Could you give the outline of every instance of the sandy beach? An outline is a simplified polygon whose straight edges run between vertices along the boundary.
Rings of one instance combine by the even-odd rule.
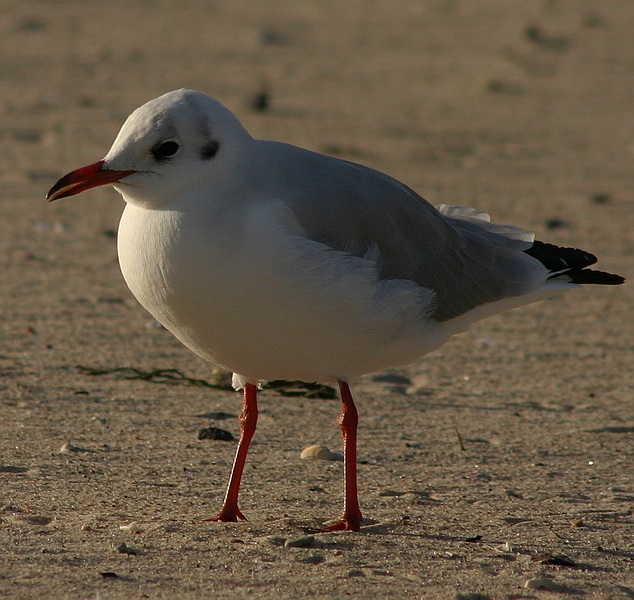
[[[464,204],[489,212],[494,220],[535,231],[538,239],[595,252],[601,269],[634,279],[634,5],[626,0],[471,1],[466,0],[317,2],[172,0],[0,2],[0,208],[1,284],[0,291],[0,597],[13,599],[262,598],[431,598],[464,600],[549,598],[634,599],[634,294],[631,286],[591,286],[483,321],[419,363],[366,376],[352,385],[359,410],[359,492],[366,521],[360,532],[323,533],[323,524],[341,516],[342,472],[338,398],[310,398],[303,389],[265,389],[261,395],[261,416],[242,485],[241,506],[249,520],[238,524],[204,522],[219,510],[236,442],[198,438],[200,430],[214,426],[237,436],[241,396],[151,318],[127,291],[116,260],[116,230],[124,201],[109,187],[48,204],[45,193],[62,174],[103,158],[128,113],[149,99],[184,86],[213,95],[235,112],[254,136],[280,140],[371,166],[398,178],[433,203]],[[300,460],[300,451],[314,443],[329,447],[335,460]],[[269,104],[261,111],[253,103],[264,92]]]

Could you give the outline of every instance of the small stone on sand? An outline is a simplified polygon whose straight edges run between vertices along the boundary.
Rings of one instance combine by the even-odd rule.
[[[553,592],[561,592],[564,587],[551,580],[546,578],[535,578],[526,581],[524,585],[524,589],[534,589],[538,590],[540,589]]]
[[[134,534],[142,533],[143,529],[141,528],[137,522],[132,522],[126,525],[122,525],[118,528],[122,531],[128,533],[136,533]]]
[[[334,460],[334,455],[327,447],[319,445],[312,445],[308,447],[301,451],[300,458],[303,460]]]
[[[79,448],[75,446],[69,442],[65,442],[60,448],[58,452],[61,454],[67,454],[73,452],[77,452]]]
[[[306,535],[308,536],[303,536],[295,538],[290,538],[285,541],[284,544],[285,547],[295,547],[299,548],[308,547],[312,545],[315,539],[313,535]]]

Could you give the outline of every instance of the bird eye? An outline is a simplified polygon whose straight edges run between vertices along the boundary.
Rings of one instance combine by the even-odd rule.
[[[170,158],[178,153],[180,146],[176,141],[172,140],[168,140],[160,143],[154,146],[151,151],[155,159],[161,161]]]

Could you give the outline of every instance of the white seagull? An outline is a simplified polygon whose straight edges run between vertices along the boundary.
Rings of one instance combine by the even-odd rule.
[[[343,405],[339,419],[344,445],[344,516],[328,530],[359,530],[362,518],[357,495],[356,456],[357,413],[348,382],[371,372],[416,361],[480,318],[551,296],[583,284],[621,284],[621,276],[588,269],[597,259],[583,250],[557,247],[534,240],[534,234],[513,226],[493,224],[487,214],[471,208],[441,205],[434,207],[402,183],[370,168],[279,142],[254,139],[226,107],[201,92],[181,89],[152,100],[131,113],[104,159],[63,176],[49,191],[48,200],[70,196],[97,186],[112,184],[127,202],[119,225],[118,254],[124,279],[139,303],[191,350],[214,365],[233,372],[233,387],[244,390],[240,439],[222,509],[211,521],[235,521],[245,519],[238,507],[238,493],[248,448],[257,424],[257,388],[266,380],[338,381]]]

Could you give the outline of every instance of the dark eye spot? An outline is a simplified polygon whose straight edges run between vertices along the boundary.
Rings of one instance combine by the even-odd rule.
[[[215,140],[211,140],[202,147],[200,151],[201,156],[204,160],[208,160],[212,158],[216,155],[218,151],[220,146],[219,142]]]
[[[161,161],[168,159],[177,154],[180,148],[179,144],[173,140],[168,140],[159,143],[154,146],[151,151],[153,156],[156,160]]]

